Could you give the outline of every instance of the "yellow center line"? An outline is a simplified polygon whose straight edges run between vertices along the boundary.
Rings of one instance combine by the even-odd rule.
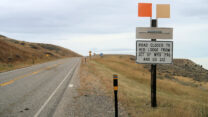
[[[10,80],[10,81],[0,84],[0,86],[5,86],[13,83],[14,81],[15,80]]]
[[[63,61],[62,63],[56,64],[43,68],[36,71],[34,71],[30,73],[20,76],[17,77],[12,80],[5,82],[0,84],[1,87],[2,85],[2,87],[13,83],[17,80],[19,80],[29,76],[34,75],[43,71],[49,69],[56,67],[59,65],[63,64]]]

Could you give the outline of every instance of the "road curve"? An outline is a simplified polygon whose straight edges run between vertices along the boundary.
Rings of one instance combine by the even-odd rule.
[[[53,116],[57,106],[62,98],[63,95],[70,82],[74,72],[77,67],[80,67],[81,58],[66,58],[68,59],[63,59],[55,61],[48,62],[43,64],[40,64],[29,67],[2,73],[0,73],[0,117],[49,117]]]

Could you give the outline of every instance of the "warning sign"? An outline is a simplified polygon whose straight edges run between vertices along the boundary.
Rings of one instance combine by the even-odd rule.
[[[173,42],[171,41],[142,41],[138,40],[136,44],[136,61],[137,63],[154,64],[171,64],[173,60]]]

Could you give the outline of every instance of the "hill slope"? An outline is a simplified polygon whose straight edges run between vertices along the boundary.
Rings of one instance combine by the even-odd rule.
[[[99,98],[99,94],[94,91],[96,89],[100,89],[97,92],[110,97],[113,97],[113,82],[112,74],[118,74],[118,80],[119,84],[118,93],[119,101],[123,106],[131,117],[208,117],[208,81],[207,83],[208,75],[207,77],[208,71],[200,66],[189,60],[185,59],[175,59],[174,64],[170,65],[158,65],[157,72],[157,98],[158,106],[155,110],[151,108],[150,95],[150,65],[140,64],[135,64],[135,56],[125,56],[121,55],[113,56],[107,56],[107,55],[102,58],[98,57],[95,57],[87,61],[87,63],[82,65],[81,78],[81,92],[87,92],[91,95],[97,95]]]
[[[17,65],[21,66],[20,64],[24,63],[25,64],[31,64],[43,62],[45,61],[57,59],[67,57],[78,57],[82,56],[70,50],[57,46],[50,44],[35,43],[31,43],[23,41],[20,41],[8,38],[4,36],[0,35],[0,71],[1,71],[8,67],[6,66],[8,65],[13,68],[13,67]]]

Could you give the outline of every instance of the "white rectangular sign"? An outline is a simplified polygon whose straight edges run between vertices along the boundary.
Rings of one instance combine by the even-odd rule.
[[[173,28],[164,28],[148,27],[137,27],[136,30],[136,38],[139,39],[173,39]]]
[[[144,64],[142,63],[153,64],[171,64],[173,60],[173,42],[171,41],[139,41],[139,39],[136,43],[136,62],[139,63]]]

